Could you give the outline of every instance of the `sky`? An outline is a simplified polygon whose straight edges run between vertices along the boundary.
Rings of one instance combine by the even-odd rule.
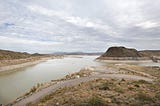
[[[108,47],[113,46],[123,46],[133,48],[140,50],[151,49],[160,49],[160,0],[95,0],[0,0],[0,49],[4,49],[16,51],[35,53],[35,52],[42,53],[67,52],[104,52]]]

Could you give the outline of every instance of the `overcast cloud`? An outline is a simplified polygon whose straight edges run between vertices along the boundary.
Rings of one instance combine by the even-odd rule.
[[[59,51],[72,52],[80,51],[85,52],[104,52],[108,47],[113,46],[122,46],[131,47],[135,48],[139,50],[146,49],[160,49],[160,0],[95,0],[0,0],[0,49],[6,49],[18,51],[34,52],[47,53],[51,53]]]

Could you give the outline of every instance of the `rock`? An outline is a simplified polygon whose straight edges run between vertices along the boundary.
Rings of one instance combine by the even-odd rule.
[[[137,51],[137,50],[132,48],[128,48],[120,46],[121,47],[111,47],[103,54],[99,57],[96,59],[113,60],[152,60],[158,62],[160,60],[159,55],[160,57],[160,50],[149,50]]]
[[[80,71],[87,71],[85,70],[94,71],[94,68],[90,67],[86,67]]]
[[[78,75],[76,75],[75,78],[80,78],[80,76]]]
[[[104,57],[141,57],[141,55],[136,49],[132,49],[123,47],[111,47],[101,56]]]
[[[59,104],[57,101],[56,105],[58,106]]]

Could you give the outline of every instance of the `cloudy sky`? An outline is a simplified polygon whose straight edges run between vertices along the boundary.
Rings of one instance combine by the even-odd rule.
[[[139,50],[146,49],[160,49],[160,0],[0,0],[0,49],[5,49],[19,51],[24,51],[32,53],[36,52],[43,53],[51,53],[59,51],[74,52],[78,51],[87,52],[101,52],[105,51],[108,47],[113,46],[122,46],[131,47],[135,48]]]

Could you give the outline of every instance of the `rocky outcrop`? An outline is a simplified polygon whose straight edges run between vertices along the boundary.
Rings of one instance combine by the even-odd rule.
[[[136,49],[128,48],[120,46],[121,47],[111,47],[102,55],[97,59],[113,60],[153,60],[151,59],[155,56],[160,56],[160,51],[158,50],[154,50],[153,52],[153,50],[137,51]]]
[[[100,57],[142,57],[142,56],[136,49],[132,49],[123,47],[111,47]]]

